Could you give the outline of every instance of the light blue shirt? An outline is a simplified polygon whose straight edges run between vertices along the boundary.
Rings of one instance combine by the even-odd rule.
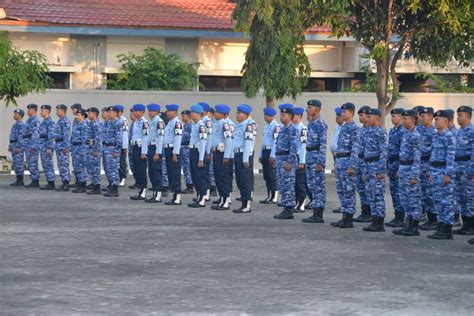
[[[202,117],[202,121],[205,125],[207,133],[206,148],[206,153],[209,154],[210,154],[211,148],[211,137],[213,130],[214,121],[206,115]]]
[[[148,147],[147,145],[148,143],[149,125],[147,120],[144,116],[133,123],[132,137],[131,141],[133,145],[137,145],[142,148],[141,149],[141,154],[143,155],[147,155]]]
[[[250,155],[252,155],[255,142],[256,128],[256,123],[250,117],[245,120],[236,124],[234,138],[234,143],[233,147],[235,152],[239,150],[243,152],[243,163],[248,163],[249,161]]]
[[[298,153],[297,151],[298,159],[298,163],[303,164],[307,163],[306,162],[306,147],[308,131],[306,126],[301,122],[299,123],[294,125],[297,132],[298,138],[297,137],[298,143]]]
[[[341,130],[341,125],[338,124],[335,128],[333,132],[332,139],[330,147],[331,152],[334,154],[337,152],[337,144],[339,136],[340,128]]]
[[[173,146],[173,154],[179,155],[180,151],[182,137],[183,131],[183,123],[177,118],[179,117],[174,118],[168,122],[165,128],[164,141],[165,147],[166,149],[166,145]]]
[[[157,115],[151,119],[149,126],[149,135],[148,139],[149,141],[148,145],[154,145],[156,146],[155,153],[161,155],[163,152],[163,146],[164,132],[165,126],[164,121],[159,117],[161,116]]]
[[[263,132],[263,136],[261,148],[259,155],[260,159],[262,157],[262,153],[264,149],[270,149],[270,150],[274,147],[276,139],[277,139],[280,127],[276,120],[275,119],[268,123],[267,123],[265,127]]]
[[[204,161],[204,157],[206,152],[206,147],[208,136],[208,132],[205,121],[201,120],[196,123],[192,123],[190,139],[190,146],[192,146],[197,147],[197,148],[199,152],[199,161]]]
[[[123,137],[122,144],[122,149],[128,149],[129,137],[129,128],[128,121],[126,117],[122,115],[120,118],[119,118],[122,124],[122,139]]]
[[[225,118],[220,120],[216,120],[214,124],[210,142],[211,144],[211,148],[220,152],[224,152],[224,157],[229,159],[233,158],[233,136],[235,128],[234,124],[229,118]]]

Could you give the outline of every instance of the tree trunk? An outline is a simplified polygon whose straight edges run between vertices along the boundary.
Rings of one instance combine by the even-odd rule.
[[[376,74],[377,80],[376,93],[378,104],[378,108],[381,112],[383,117],[385,117],[385,108],[387,103],[388,83],[388,72],[389,64],[388,59],[378,59],[380,60],[375,60],[376,64]]]
[[[266,107],[268,107],[275,108],[276,106],[276,101],[274,97],[266,97]]]

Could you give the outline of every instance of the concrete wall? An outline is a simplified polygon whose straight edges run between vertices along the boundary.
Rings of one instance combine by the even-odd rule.
[[[122,104],[128,108],[135,103],[146,103],[156,102],[162,105],[169,103],[180,103],[182,110],[190,105],[199,101],[206,101],[213,105],[219,103],[226,103],[234,108],[241,103],[250,104],[254,109],[252,116],[257,122],[260,136],[264,125],[262,109],[265,105],[265,100],[261,95],[249,100],[241,93],[217,92],[169,92],[139,91],[115,91],[81,90],[74,91],[60,90],[53,90],[41,95],[29,95],[18,100],[19,108],[26,109],[26,105],[31,103],[55,105],[61,103],[70,105],[78,101],[86,107],[93,106],[102,107],[107,105]],[[295,100],[285,100],[304,107],[308,99],[317,98],[323,102],[322,117],[328,123],[329,129],[328,144],[331,140],[331,136],[335,126],[334,117],[334,108],[342,103],[350,101],[358,106],[365,105],[376,106],[376,98],[374,94],[368,93],[304,93]],[[408,108],[421,104],[432,106],[436,109],[447,108],[456,108],[460,105],[474,105],[474,94],[441,94],[413,93],[404,95],[404,99],[399,101],[398,106]],[[9,130],[12,123],[12,114],[14,106],[6,108],[4,104],[0,102],[0,149],[0,155],[10,155],[7,151]],[[328,153],[328,169],[332,168],[332,159]],[[256,148],[260,147],[261,135],[257,140]],[[386,126],[390,128],[390,121],[388,116]],[[231,113],[231,118],[235,119],[235,110]],[[71,113],[67,113],[71,119]],[[56,119],[55,113],[52,119]]]

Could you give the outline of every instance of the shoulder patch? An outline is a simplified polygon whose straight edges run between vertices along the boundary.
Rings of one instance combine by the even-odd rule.
[[[300,133],[300,142],[302,143],[306,143],[307,141],[308,130],[306,128],[302,128],[301,132]]]

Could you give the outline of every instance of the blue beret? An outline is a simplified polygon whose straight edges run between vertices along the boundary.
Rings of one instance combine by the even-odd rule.
[[[455,114],[454,110],[450,109],[446,109],[445,111],[449,113],[450,117],[450,119],[453,119],[454,117],[454,112]]]
[[[41,109],[44,109],[51,110],[51,106],[49,105],[43,105],[42,104]]]
[[[179,105],[175,104],[170,104],[166,105],[166,107],[167,111],[177,111],[179,109]]]
[[[342,109],[340,107],[336,107],[335,110],[336,115],[339,116],[342,114]]]
[[[449,119],[450,117],[450,113],[449,115],[448,111],[444,110],[438,110],[434,115],[434,117],[442,117],[447,118]]]
[[[340,110],[350,110],[355,111],[355,105],[352,103],[348,102],[343,104],[342,104],[340,108],[342,109]]]
[[[205,102],[199,102],[198,105],[200,105],[202,107],[203,111],[207,111],[206,112],[210,110],[210,108],[211,108],[209,104]]]
[[[289,103],[284,103],[279,105],[279,109],[281,110],[285,108],[293,108],[293,104]]]
[[[114,107],[116,111],[123,112],[124,110],[124,106],[122,105],[115,105]]]
[[[370,108],[367,112],[366,114],[369,115],[375,115],[381,117],[382,114],[380,110],[376,108]]]
[[[294,107],[293,110],[293,114],[297,115],[301,115],[303,114],[305,110],[303,108],[299,107]]]
[[[204,111],[202,106],[199,104],[195,104],[197,105],[193,105],[190,107],[191,111],[196,113],[200,114]]]
[[[309,100],[307,103],[307,105],[311,106],[315,106],[321,108],[322,103],[320,102],[322,101],[315,99],[311,99],[313,100]]]
[[[413,110],[414,110],[418,113],[421,113],[423,111],[424,107],[423,105],[418,105],[414,107]]]
[[[64,104],[60,104],[56,106],[56,109],[61,109],[65,111],[67,111],[67,106]]]
[[[415,117],[415,119],[418,115],[418,111],[414,109],[410,110],[408,110],[404,111],[402,115],[404,116]]]
[[[267,107],[266,106],[263,110],[264,115],[273,117],[274,116],[276,115],[276,110],[273,108]]]
[[[132,111],[145,111],[145,106],[142,104],[137,104],[133,105],[132,109],[134,110]]]
[[[219,104],[215,106],[215,111],[219,113],[226,114],[228,114],[230,111],[230,107],[224,104]]]
[[[395,108],[393,109],[392,109],[390,113],[393,114],[398,114],[402,115],[404,111],[404,109],[400,108]]]
[[[464,105],[460,106],[457,110],[458,114],[459,112],[463,112],[467,113],[472,114],[472,107]]]
[[[358,114],[367,114],[367,113],[370,109],[370,107],[366,105],[364,106],[363,106],[358,110]]]
[[[421,110],[422,111],[418,113],[422,114],[434,114],[434,109],[431,107],[425,107]]]
[[[285,108],[281,109],[281,113],[285,113],[293,115],[294,114],[293,109],[294,108],[287,107],[283,107]]]
[[[237,111],[247,114],[249,114],[252,110],[252,109],[249,105],[245,104],[241,104],[237,106]]]
[[[16,109],[15,108],[14,113],[18,113],[19,114],[23,117],[25,113],[22,109]]]
[[[29,104],[28,106],[27,104],[27,109],[32,109],[30,108],[37,109],[38,107],[38,105],[36,104]]]
[[[152,104],[148,104],[147,107],[148,111],[153,111],[158,112],[160,111],[161,107],[160,105],[155,103],[150,103]]]

